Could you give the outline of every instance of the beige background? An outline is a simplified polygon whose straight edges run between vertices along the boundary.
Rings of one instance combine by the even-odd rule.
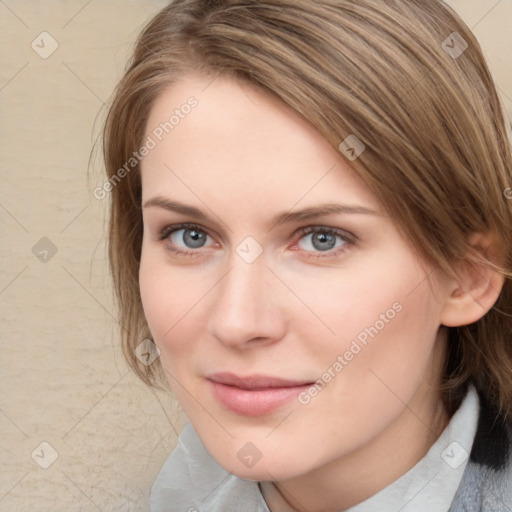
[[[129,372],[118,347],[105,252],[105,202],[93,198],[92,189],[103,182],[99,153],[92,161],[89,178],[87,170],[90,153],[103,119],[102,106],[120,77],[135,37],[146,20],[167,3],[161,0],[4,0],[0,0],[1,65],[0,70],[0,160],[1,164],[0,221],[2,244],[0,267],[0,306],[2,315],[0,373],[0,511],[147,511],[149,486],[174,445],[185,420],[173,398],[145,387]],[[512,114],[512,35],[512,0],[456,0],[452,2],[479,38],[495,76],[507,110]],[[59,47],[44,60],[31,46],[31,42],[43,57],[56,43]],[[56,42],[40,33],[47,31]]]

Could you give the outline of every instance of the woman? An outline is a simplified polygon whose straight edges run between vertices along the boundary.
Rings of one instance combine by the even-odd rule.
[[[105,128],[104,150],[108,181],[103,189],[111,194],[110,257],[120,309],[125,354],[134,371],[149,385],[168,383],[190,421],[152,488],[153,511],[415,511],[510,510],[512,506],[511,431],[512,403],[512,202],[508,199],[512,175],[512,161],[502,109],[478,43],[463,22],[443,2],[387,0],[211,1],[177,0],[158,13],[140,35],[130,66],[116,90]]]

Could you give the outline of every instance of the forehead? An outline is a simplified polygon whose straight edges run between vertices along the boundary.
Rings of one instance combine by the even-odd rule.
[[[156,145],[142,161],[143,196],[147,199],[151,194],[178,191],[191,199],[219,194],[226,200],[237,200],[246,195],[261,205],[279,200],[282,207],[291,207],[300,201],[302,208],[317,201],[358,200],[375,209],[379,207],[377,200],[352,170],[345,159],[310,123],[282,101],[248,84],[223,76],[215,78],[198,75],[187,75],[161,93],[155,102],[148,118],[145,138],[151,137]]]

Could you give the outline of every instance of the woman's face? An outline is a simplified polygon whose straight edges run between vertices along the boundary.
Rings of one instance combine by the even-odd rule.
[[[156,144],[142,162],[144,232],[139,281],[145,314],[172,389],[208,451],[227,470],[247,480],[291,479],[361,451],[396,428],[406,437],[404,428],[428,435],[429,406],[440,401],[431,387],[438,382],[443,345],[437,335],[448,284],[434,271],[432,288],[425,278],[433,271],[421,263],[376,198],[352,171],[347,160],[306,121],[278,100],[232,79],[190,75],[161,93],[150,114],[146,133]],[[194,108],[182,108],[193,95]],[[174,125],[162,125],[175,113]]]

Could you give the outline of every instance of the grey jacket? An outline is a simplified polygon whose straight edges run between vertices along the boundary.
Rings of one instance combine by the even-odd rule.
[[[484,397],[480,395],[480,403],[481,407],[477,429],[469,461],[467,465],[461,482],[451,506],[448,512],[512,512],[512,425],[488,405]]]

